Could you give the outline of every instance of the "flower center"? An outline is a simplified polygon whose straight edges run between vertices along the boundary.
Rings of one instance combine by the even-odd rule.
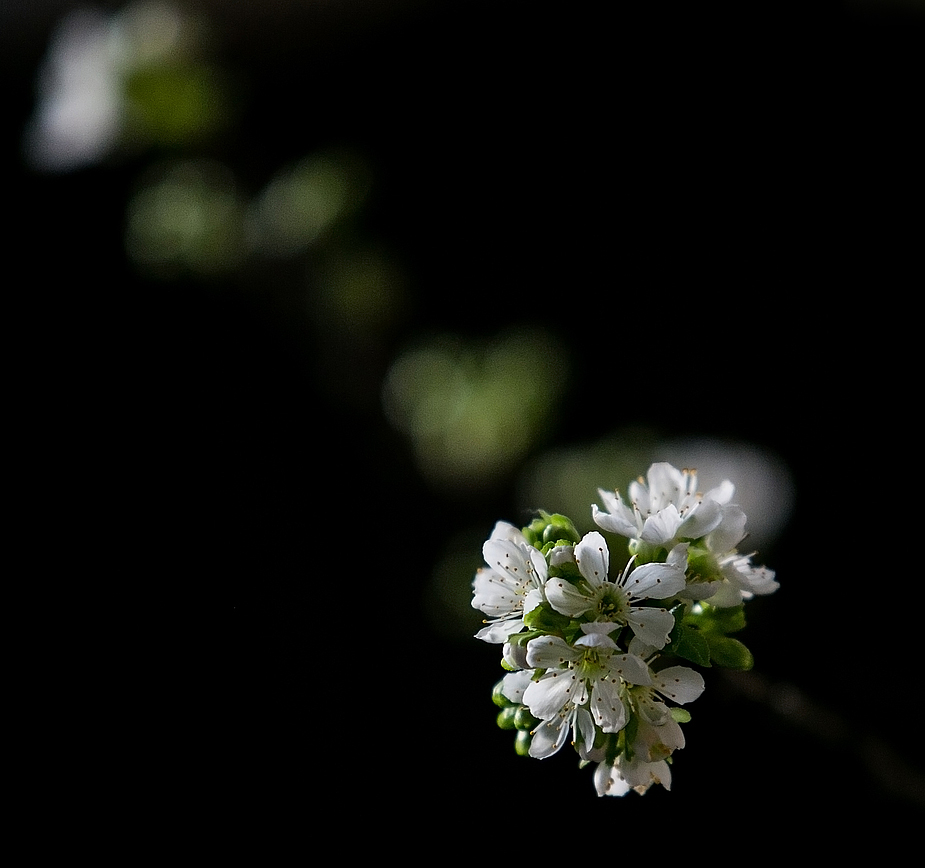
[[[618,586],[608,583],[603,586],[598,593],[597,607],[597,620],[626,624],[626,619],[628,604],[628,598],[624,591]]]
[[[666,705],[659,701],[655,690],[651,687],[634,685],[628,689],[628,693],[635,708],[642,718],[654,725],[664,724],[668,720],[670,713]]]

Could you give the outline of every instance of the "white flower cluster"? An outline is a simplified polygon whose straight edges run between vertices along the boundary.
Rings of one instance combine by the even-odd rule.
[[[630,557],[626,567],[611,574],[608,542],[598,530],[580,536],[567,516],[544,514],[523,530],[499,521],[483,547],[485,566],[474,576],[472,605],[488,617],[476,638],[503,645],[502,664],[508,671],[493,692],[501,728],[517,729],[516,751],[543,760],[570,743],[585,763],[596,763],[594,780],[598,795],[622,795],[633,789],[642,794],[655,782],[670,790],[672,753],[686,744],[680,725],[691,718],[681,706],[698,698],[704,689],[703,677],[686,663],[750,668],[752,656],[741,642],[727,635],[744,627],[743,602],[754,595],[771,593],[778,587],[771,570],[751,565],[751,555],[740,555],[735,547],[745,538],[745,514],[732,501],[734,490],[729,481],[704,494],[697,492],[696,473],[661,463],[651,465],[646,479],[630,484],[627,502],[617,492],[600,491],[603,507],[592,505],[592,518],[601,530],[627,538]]]

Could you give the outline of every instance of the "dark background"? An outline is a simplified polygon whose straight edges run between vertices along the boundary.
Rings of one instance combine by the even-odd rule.
[[[51,298],[48,319],[66,335],[75,316],[92,321],[74,364],[55,365],[55,386],[79,404],[92,379],[122,396],[127,413],[94,435],[117,491],[145,515],[143,576],[168,575],[204,608],[208,651],[189,667],[209,685],[177,696],[203,715],[195,742],[210,761],[198,782],[217,780],[230,835],[316,835],[317,798],[338,817],[393,821],[396,852],[433,852],[423,832],[437,830],[459,852],[514,851],[521,830],[538,842],[553,823],[584,843],[602,827],[654,835],[649,851],[690,833],[719,855],[725,844],[785,853],[799,831],[820,854],[861,839],[897,842],[923,814],[919,649],[920,557],[917,301],[922,285],[920,94],[925,20],[913,4],[638,4],[627,8],[455,2],[229,4],[193,3],[211,15],[217,55],[241,84],[240,120],[205,150],[255,186],[281,164],[319,148],[348,145],[365,153],[376,177],[362,227],[398,253],[406,273],[406,306],[389,331],[364,348],[293,313],[292,274],[279,264],[247,278],[273,290],[247,293],[235,278],[158,280],[131,266],[123,247],[124,207],[150,155],[138,154],[64,174],[42,174],[23,165],[19,136],[35,102],[34,76],[64,3],[3,11],[9,153],[23,245],[10,245],[10,268],[24,268],[34,295]],[[495,728],[489,692],[498,675],[497,649],[441,631],[426,615],[422,590],[453,529],[521,518],[515,471],[470,491],[434,487],[417,472],[409,446],[382,414],[378,389],[392,357],[417,336],[443,331],[478,339],[515,325],[550,328],[569,350],[569,384],[539,448],[597,439],[626,424],[755,444],[782,457],[796,486],[790,521],[763,559],[780,577],[779,593],[755,602],[746,638],[758,662],[748,682],[711,672],[677,760],[674,791],[598,801],[589,778],[562,755],[541,763],[514,756],[509,735]]]

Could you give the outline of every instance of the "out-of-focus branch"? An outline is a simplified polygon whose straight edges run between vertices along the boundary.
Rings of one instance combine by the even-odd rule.
[[[790,724],[829,744],[854,755],[886,791],[925,808],[925,776],[909,766],[903,757],[881,739],[852,725],[844,718],[808,697],[799,687],[789,682],[774,682],[754,671],[721,670],[721,674],[727,687],[747,699],[761,704]]]

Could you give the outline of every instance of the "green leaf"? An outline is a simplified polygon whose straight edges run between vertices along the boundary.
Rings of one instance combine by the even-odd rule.
[[[548,602],[544,602],[523,616],[524,624],[532,630],[537,630],[547,633],[559,634],[567,628],[570,622],[570,618],[555,611]]]
[[[744,612],[744,605],[730,608],[711,608],[710,613],[712,618],[715,622],[719,631],[726,634],[739,631],[746,626],[746,622]]]
[[[678,656],[704,667],[710,667],[711,650],[707,640],[701,632],[693,628],[687,627],[677,623],[670,636],[670,640],[666,650]]]
[[[710,657],[717,665],[738,670],[750,670],[754,664],[754,659],[748,648],[740,641],[730,637],[714,635],[708,635],[707,640],[709,644]]]
[[[706,603],[699,603],[684,613],[683,618],[685,624],[695,626],[705,632],[726,634],[739,631],[745,627],[744,605],[728,608],[713,607]]]
[[[679,723],[688,723],[691,719],[691,714],[687,710],[677,706],[675,706],[670,708],[671,715],[675,722]]]

